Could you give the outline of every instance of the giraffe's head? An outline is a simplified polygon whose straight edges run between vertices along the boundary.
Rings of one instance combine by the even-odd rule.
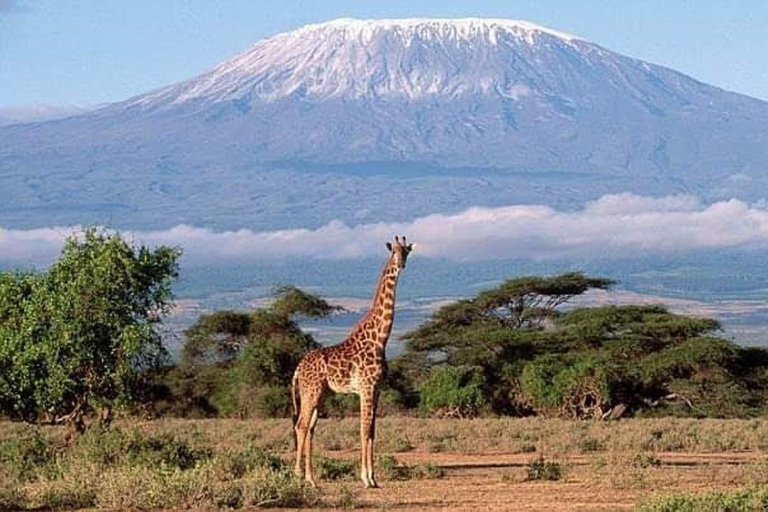
[[[405,268],[408,256],[413,248],[413,244],[408,244],[404,235],[401,240],[398,236],[395,236],[395,240],[394,244],[390,242],[386,242],[386,248],[390,251],[392,260],[398,272]]]

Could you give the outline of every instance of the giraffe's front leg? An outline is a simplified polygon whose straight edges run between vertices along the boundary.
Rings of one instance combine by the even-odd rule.
[[[360,405],[361,409],[360,414],[361,462],[361,479],[366,488],[374,488],[378,487],[373,475],[373,443],[375,424],[375,411],[376,407],[375,390],[360,393]]]

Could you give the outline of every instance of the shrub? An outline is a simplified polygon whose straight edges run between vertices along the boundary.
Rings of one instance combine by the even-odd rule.
[[[290,470],[259,472],[244,482],[244,503],[249,506],[264,507],[303,507],[316,505],[319,500],[319,491],[303,480],[296,477]]]
[[[407,436],[402,437],[398,437],[393,440],[391,444],[391,450],[395,452],[406,452],[414,450],[414,445]]]
[[[562,468],[559,463],[545,460],[543,456],[530,462],[527,468],[527,480],[543,480],[554,481],[562,479]]]
[[[328,416],[334,418],[343,418],[359,412],[360,408],[358,395],[352,394],[345,394],[333,393],[324,400],[322,407],[323,412]]]
[[[200,448],[192,446],[187,440],[179,438],[170,433],[163,434],[156,436],[144,437],[135,431],[128,442],[127,452],[131,460],[150,467],[162,465],[166,465],[183,470],[194,467],[199,461],[209,459],[212,453],[209,448]]]
[[[39,430],[35,429],[30,433],[23,433],[18,437],[0,442],[0,459],[7,472],[19,480],[24,481],[36,478],[39,472],[49,466],[55,457],[55,450],[51,442]]]
[[[79,236],[70,236],[65,243],[60,258],[45,271],[34,274],[0,273],[0,369],[0,410],[12,416],[32,422],[56,419],[67,422],[81,432],[85,428],[83,417],[92,407],[125,405],[133,399],[140,370],[158,367],[165,362],[167,353],[156,327],[170,309],[172,297],[171,284],[178,274],[179,249],[162,246],[152,250],[143,246],[134,246],[119,235],[88,228]]]
[[[598,440],[594,438],[590,437],[586,437],[579,440],[578,446],[580,452],[584,453],[600,451],[604,449],[604,445]]]
[[[632,467],[637,468],[641,468],[643,469],[653,467],[657,467],[661,466],[661,460],[652,453],[637,453],[632,459],[631,463]]]
[[[764,511],[768,508],[768,490],[764,488],[753,488],[733,491],[712,491],[698,494],[684,493],[667,494],[656,496],[640,504],[639,509],[645,512],[734,512]]]
[[[46,489],[41,496],[41,501],[43,506],[54,510],[61,509],[72,509],[91,508],[96,506],[97,496],[95,489],[86,485],[77,486],[73,485],[59,485]]]
[[[249,472],[258,468],[276,471],[281,470],[285,468],[285,463],[278,457],[268,452],[261,447],[250,444],[238,451],[227,454],[224,459],[224,464],[228,473],[235,478],[240,478]]]
[[[357,491],[345,485],[341,485],[338,490],[338,494],[336,498],[333,502],[328,504],[335,509],[345,509],[358,508],[359,505],[357,501]]]
[[[257,393],[255,406],[259,416],[266,418],[275,418],[290,417],[292,412],[292,402],[289,388],[284,386],[267,386],[260,389]]]
[[[234,483],[232,483],[223,488],[221,492],[217,497],[215,501],[216,507],[220,509],[225,508],[238,509],[242,507],[244,503],[243,491],[241,487]]]
[[[194,446],[190,441],[170,433],[146,436],[139,430],[126,431],[115,427],[93,427],[78,439],[74,448],[77,457],[108,467],[117,465],[122,461],[131,465],[140,465],[150,467],[164,465],[184,470],[192,468],[199,462],[209,459],[212,455],[212,450],[207,447]]]
[[[471,367],[440,366],[433,368],[426,379],[419,388],[423,407],[427,412],[448,417],[475,417],[486,401],[484,391],[484,378],[478,369]]]
[[[572,362],[564,356],[549,354],[537,358],[523,368],[521,376],[521,388],[532,404],[540,412],[548,412],[563,416],[577,418],[593,418],[602,416],[602,408],[611,402],[611,382],[605,364],[591,357],[585,357]]]
[[[355,478],[357,465],[356,462],[348,460],[329,457],[322,457],[319,461],[320,476],[324,479],[329,480],[342,480]]]

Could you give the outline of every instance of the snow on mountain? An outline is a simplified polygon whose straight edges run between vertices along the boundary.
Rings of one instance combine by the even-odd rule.
[[[710,200],[734,197],[755,201],[768,196],[768,103],[705,84],[672,70],[617,54],[587,40],[523,21],[475,19],[341,20],[307,26],[269,38],[202,75],[70,119],[0,127],[0,173],[5,177],[0,195],[0,224],[19,226],[103,222],[142,228],[201,222],[207,226],[267,228],[317,226],[336,218],[351,223],[384,219],[395,221],[477,205],[496,206],[522,202],[574,207],[607,193],[626,191],[650,195],[691,194]]]
[[[311,98],[317,100],[338,97],[399,97],[411,99],[434,95],[460,96],[514,90],[516,83],[505,68],[524,47],[549,46],[572,46],[578,38],[524,21],[496,20],[468,18],[451,20],[438,19],[372,20],[339,19],[331,22],[311,25],[261,41],[249,50],[197,78],[139,97],[126,106],[160,103],[180,104],[189,101],[217,102],[247,98],[268,101],[289,97]]]

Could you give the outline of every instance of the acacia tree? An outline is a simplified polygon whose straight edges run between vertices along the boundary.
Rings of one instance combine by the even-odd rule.
[[[442,365],[462,367],[483,373],[486,386],[487,400],[497,412],[519,413],[521,405],[515,402],[513,389],[516,388],[522,362],[530,359],[552,341],[551,334],[546,329],[561,313],[558,308],[574,297],[594,288],[605,289],[614,283],[609,279],[589,277],[581,273],[567,273],[550,277],[527,276],[508,280],[495,288],[481,292],[474,298],[461,300],[443,307],[434,313],[428,322],[405,335],[406,347],[404,355],[396,362],[413,382],[412,387],[418,387],[417,383],[426,379]]]
[[[296,318],[323,318],[343,308],[329,304],[321,298],[290,285],[275,288],[273,293],[274,299],[269,307],[249,312],[222,310],[201,315],[195,323],[184,332],[186,340],[182,352],[182,362],[186,364],[206,364],[229,361],[237,358],[248,344],[258,339],[268,339],[281,345],[289,344],[286,348],[293,352],[303,352],[317,346],[312,337],[303,332],[296,323]]]
[[[29,421],[66,422],[81,431],[84,427],[83,417],[92,407],[103,407],[106,412],[130,401],[139,372],[160,365],[167,355],[156,327],[168,311],[172,300],[171,283],[177,277],[180,249],[162,246],[155,249],[130,244],[120,236],[89,229],[80,236],[73,236],[66,241],[60,258],[44,273],[0,273],[0,406],[6,414]]]
[[[218,311],[200,316],[195,324],[185,331],[186,340],[182,353],[182,366],[177,373],[186,375],[193,374],[202,379],[213,379],[213,399],[218,402],[218,412],[243,414],[254,407],[263,414],[272,416],[287,413],[289,398],[287,390],[293,371],[301,358],[307,351],[320,346],[311,335],[303,331],[297,323],[298,318],[323,318],[343,308],[331,305],[321,298],[292,286],[275,288],[273,302],[267,307],[250,312]],[[192,378],[183,386],[175,386],[184,399],[194,401],[205,397],[193,397],[196,379]]]
[[[404,336],[407,351],[416,361],[429,362],[418,355],[431,354],[433,361],[446,361],[459,365],[478,365],[503,355],[509,350],[525,350],[529,343],[546,324],[561,314],[557,308],[576,296],[580,295],[591,289],[607,289],[614,283],[610,279],[589,277],[582,273],[566,273],[550,277],[527,276],[508,280],[497,287],[480,293],[475,298],[461,300],[443,307],[435,313],[429,321]]]
[[[406,353],[395,363],[421,392],[422,404],[429,408],[437,402],[425,400],[425,393],[437,389],[441,398],[462,396],[449,390],[451,385],[465,385],[457,379],[438,379],[442,376],[468,376],[481,374],[484,399],[496,412],[511,414],[542,414],[586,418],[619,415],[626,411],[654,413],[659,410],[689,415],[741,416],[755,413],[765,406],[765,391],[768,387],[768,350],[745,349],[715,336],[720,327],[716,320],[675,315],[662,306],[634,305],[574,308],[566,311],[557,309],[570,298],[592,288],[604,288],[612,284],[609,280],[589,278],[581,274],[567,274],[548,278],[528,277],[510,280],[496,288],[439,309],[428,322],[406,335]]]

